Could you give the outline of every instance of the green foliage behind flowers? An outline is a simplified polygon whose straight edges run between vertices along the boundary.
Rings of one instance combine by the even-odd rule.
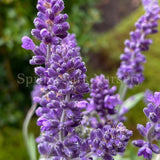
[[[29,35],[30,34],[28,30],[28,28],[33,28],[33,19],[36,15],[36,10],[34,6],[36,6],[37,1],[25,0],[2,0],[0,3],[1,8],[0,13],[1,31],[0,46],[4,46],[11,51],[11,49],[16,49],[16,54],[19,53],[23,55],[24,55],[24,51],[20,49],[16,46],[20,46],[21,42],[21,37],[25,34]],[[86,44],[86,40],[90,40],[91,42],[92,28],[93,24],[99,20],[99,13],[97,9],[95,7],[95,2],[98,0],[83,0],[79,1],[67,0],[65,2],[65,6],[66,6],[65,10],[69,15],[69,21],[71,25],[71,28],[70,33],[74,32],[77,36],[78,41],[82,47],[83,48],[88,47]]]
[[[8,54],[12,52],[12,56],[16,56],[17,54],[24,55],[24,54],[20,48],[20,46],[19,48],[21,42],[21,38],[23,34],[29,34],[27,28],[27,27],[31,28],[32,24],[32,18],[34,14],[33,13],[34,10],[30,2],[26,0],[18,1],[20,0],[12,0],[8,1],[4,1],[0,2],[1,10],[0,9],[1,32],[0,45],[6,49],[4,52],[7,52]],[[34,2],[35,4],[31,3],[34,5],[37,4]],[[25,9],[24,7],[25,5]],[[13,52],[14,50],[14,54]]]
[[[27,154],[25,146],[22,135],[21,131],[20,131],[17,129],[9,127],[4,127],[6,128],[1,129],[0,134],[0,160],[6,159],[9,160],[28,160],[29,158]]]
[[[69,15],[69,21],[71,28],[70,32],[73,33],[75,33],[77,38],[78,44],[82,47],[82,51],[85,52],[89,50],[90,48],[90,42],[92,45],[93,36],[94,38],[95,34],[93,30],[93,26],[95,23],[100,21],[100,16],[98,11],[95,7],[97,0],[83,0],[79,1],[69,0],[65,0],[66,10],[66,11]],[[69,5],[72,4],[71,6]]]

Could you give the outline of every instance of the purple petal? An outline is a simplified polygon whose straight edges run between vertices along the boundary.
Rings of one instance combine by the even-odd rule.
[[[30,37],[24,36],[22,39],[22,48],[26,49],[27,50],[34,50],[35,46],[34,41],[33,43],[32,39],[28,38]]]

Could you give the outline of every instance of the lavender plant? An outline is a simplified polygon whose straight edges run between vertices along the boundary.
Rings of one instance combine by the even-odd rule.
[[[152,142],[155,141],[159,141],[160,139],[160,120],[159,122],[160,114],[160,92],[155,92],[154,95],[150,94],[147,98],[148,103],[147,107],[143,110],[146,116],[150,122],[147,122],[146,127],[140,124],[137,125],[137,128],[139,132],[142,136],[146,138],[146,141],[139,139],[141,140],[136,140],[132,141],[133,145],[140,148],[138,152],[138,155],[141,156],[143,155],[145,159],[149,160],[153,159],[152,158],[153,153],[160,154],[160,149],[157,145]]]
[[[91,87],[86,81],[86,67],[80,55],[80,48],[77,44],[75,35],[68,33],[69,25],[67,21],[68,15],[62,13],[64,6],[63,0],[38,0],[37,8],[38,10],[37,16],[34,21],[35,28],[31,33],[36,39],[40,41],[40,44],[35,44],[32,39],[26,36],[22,37],[22,48],[33,51],[34,55],[30,61],[30,65],[36,65],[35,69],[35,73],[38,77],[36,86],[32,96],[33,100],[33,104],[39,104],[36,113],[38,117],[37,124],[41,130],[40,136],[36,140],[38,144],[38,150],[40,154],[40,160],[88,160],[96,157],[106,160],[113,160],[116,155],[123,155],[129,140],[133,133],[132,131],[127,129],[122,122],[125,121],[124,114],[129,110],[129,106],[126,106],[125,95],[128,88],[132,88],[136,85],[142,83],[144,79],[143,74],[143,68],[142,64],[146,61],[144,55],[140,52],[148,50],[152,40],[147,38],[146,36],[157,32],[157,29],[160,9],[157,1],[147,0],[142,0],[146,13],[140,18],[136,24],[136,30],[130,33],[132,39],[125,42],[125,54],[121,54],[121,64],[117,74],[119,78],[125,83],[120,92],[116,93],[116,86],[110,87],[109,82],[104,75],[97,76],[91,79]],[[133,144],[140,147],[138,155],[144,155],[144,158],[151,159],[153,153],[159,153],[160,148],[151,142],[155,139],[159,141],[159,93],[155,93],[155,96],[151,96],[149,100],[152,104],[148,104],[148,108],[144,109],[145,114],[151,121],[146,128],[141,125],[137,126],[142,135],[147,137],[147,142],[141,140],[133,141]],[[90,98],[84,100],[83,94],[90,92]],[[27,127],[23,131],[27,138]],[[27,126],[30,118],[26,120]]]
[[[152,42],[152,40],[146,37],[150,34],[157,33],[158,19],[160,18],[159,15],[160,7],[159,9],[158,1],[146,0],[142,0],[143,5],[146,13],[142,16],[139,19],[135,24],[136,30],[130,32],[131,39],[125,41],[125,45],[124,54],[121,55],[121,64],[119,69],[118,70],[117,74],[118,78],[124,82],[127,86],[127,87],[132,88],[136,85],[140,84],[144,81],[143,70],[144,70],[142,64],[146,62],[145,56],[142,53],[142,51],[147,51],[149,48],[149,46]]]

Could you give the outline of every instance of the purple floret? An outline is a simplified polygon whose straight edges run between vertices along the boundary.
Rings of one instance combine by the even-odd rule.
[[[143,110],[145,114],[153,123],[160,122],[160,92],[155,92],[154,95],[150,95],[147,99],[148,102],[151,102],[147,105],[149,106],[143,109],[145,110]]]

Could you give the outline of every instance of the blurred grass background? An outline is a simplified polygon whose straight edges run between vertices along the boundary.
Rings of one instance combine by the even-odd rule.
[[[29,160],[23,140],[21,129],[24,118],[31,104],[30,95],[34,82],[34,77],[33,68],[28,62],[32,55],[31,53],[21,48],[21,37],[25,35],[30,36],[30,31],[33,27],[33,20],[37,12],[35,7],[37,2],[36,0],[0,0],[0,160],[8,159],[9,160]],[[129,38],[129,32],[135,29],[134,24],[136,21],[144,12],[142,8],[139,4],[140,1],[132,0],[119,0],[118,2],[115,0],[65,0],[65,10],[69,15],[69,20],[71,27],[70,32],[76,33],[78,43],[82,49],[82,55],[88,69],[88,81],[94,76],[101,73],[105,74],[109,79],[111,85],[115,85],[119,86],[119,83],[116,77],[116,72],[120,63],[119,56],[123,52],[125,39]],[[159,86],[160,78],[159,74],[160,68],[160,33],[151,36],[154,42],[151,46],[149,51],[145,54],[147,58],[147,62],[145,65],[145,80],[143,84],[135,87],[133,90],[129,90],[127,97],[128,97],[138,92],[144,91],[148,88],[153,91],[159,91],[160,85]],[[145,124],[146,120],[142,110],[145,106],[142,100],[140,103],[127,114],[128,121],[126,123],[127,127],[135,131],[132,139],[140,137],[136,129],[136,124],[139,123]],[[125,154],[132,160],[141,159],[136,156],[136,150],[133,146],[129,145],[129,151]],[[36,137],[39,133],[39,129],[36,125],[36,115],[30,125],[30,131],[35,133]],[[25,83],[20,83],[18,78],[20,74],[24,76],[25,80]],[[27,78],[33,78],[29,85],[26,84]]]

